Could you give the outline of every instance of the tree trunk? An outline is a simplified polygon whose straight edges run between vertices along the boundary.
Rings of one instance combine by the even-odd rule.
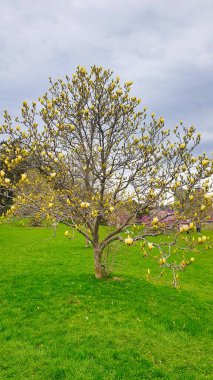
[[[106,274],[104,266],[101,263],[101,256],[102,254],[99,246],[98,245],[94,247],[94,262],[95,276],[97,279],[101,279],[107,276],[106,275]]]

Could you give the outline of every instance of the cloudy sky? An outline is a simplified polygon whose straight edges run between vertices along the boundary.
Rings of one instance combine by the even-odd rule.
[[[88,67],[94,64],[113,69],[116,75],[120,76],[122,80],[134,80],[133,93],[141,98],[150,111],[164,116],[168,127],[175,125],[181,119],[187,126],[194,125],[203,135],[201,150],[212,151],[213,137],[213,0],[70,0],[0,0],[0,111],[7,109],[14,114],[18,113],[22,101],[36,99],[48,88],[48,76],[55,78],[72,74],[78,64]]]

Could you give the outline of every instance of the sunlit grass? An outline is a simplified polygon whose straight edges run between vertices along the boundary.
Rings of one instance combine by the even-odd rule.
[[[197,255],[196,260],[181,277],[181,290],[175,290],[169,286],[171,279],[169,275],[162,279],[150,282],[146,280],[147,269],[154,273],[156,264],[143,256],[137,246],[132,247],[120,246],[115,258],[113,274],[118,280],[99,281],[93,277],[93,257],[91,248],[84,248],[84,241],[81,236],[76,235],[75,239],[70,241],[64,237],[65,228],[60,225],[56,238],[52,238],[51,229],[18,227],[13,225],[0,225],[1,293],[0,360],[1,366],[0,379],[32,380],[73,379],[121,380],[150,379],[212,379],[211,356],[211,335],[212,311],[211,306],[212,252]]]

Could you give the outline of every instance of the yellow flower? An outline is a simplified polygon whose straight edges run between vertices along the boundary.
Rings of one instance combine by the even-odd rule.
[[[2,169],[0,172],[0,176],[3,177],[4,177],[5,173]]]
[[[64,234],[65,234],[66,237],[70,236],[69,235],[69,231],[67,229]]]
[[[159,221],[157,216],[155,216],[152,221],[153,224],[159,223],[157,222]]]
[[[104,149],[100,146],[98,148],[99,153],[100,152]]]
[[[166,263],[166,259],[165,258],[161,258],[159,261],[160,265],[165,264]]]
[[[190,261],[193,262],[195,261],[195,258],[193,257],[191,257]]]
[[[182,149],[184,149],[186,145],[185,143],[182,143],[178,146]]]
[[[63,158],[64,156],[64,154],[63,153],[59,153],[58,155],[59,159]]]
[[[148,243],[148,247],[150,250],[153,249],[153,244],[152,243]]]
[[[206,207],[205,205],[201,205],[201,208],[200,208],[202,212]]]
[[[193,200],[194,198],[193,194],[192,196],[191,194],[189,197],[189,200]]]
[[[201,240],[202,238],[202,242],[204,242],[208,239],[207,238],[206,236],[202,236]]]
[[[53,205],[54,204],[50,202],[48,205],[48,206],[50,209]]]
[[[70,126],[70,130],[73,131],[75,130],[75,127],[72,123]]]
[[[90,204],[89,202],[81,202],[80,206],[82,207],[80,208],[87,208],[91,205]]]
[[[51,178],[54,178],[56,175],[55,171],[54,173],[53,171],[50,175]]]
[[[5,178],[5,183],[8,184],[10,183],[10,179],[9,178]]]
[[[133,244],[133,240],[128,234],[128,236],[124,241],[126,245],[132,245]]]
[[[209,161],[210,160],[205,159],[203,160],[202,161],[202,165],[204,166],[208,165]]]
[[[110,212],[113,212],[114,211],[114,207],[112,205],[109,209]]]
[[[21,180],[24,180],[22,181],[26,180],[27,176],[25,173],[23,174],[21,174]]]
[[[188,231],[189,227],[186,223],[185,225],[182,226],[182,231],[180,232],[184,231]]]

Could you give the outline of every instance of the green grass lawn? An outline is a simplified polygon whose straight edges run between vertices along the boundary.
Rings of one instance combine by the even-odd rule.
[[[188,268],[187,272],[181,275],[181,290],[175,290],[166,283],[150,282],[146,280],[147,267],[154,271],[155,263],[151,263],[148,258],[143,258],[138,248],[122,246],[117,254],[114,266],[114,276],[121,277],[120,281],[96,280],[93,275],[93,257],[91,248],[85,249],[82,237],[77,235],[75,240],[70,241],[63,236],[66,228],[60,226],[56,238],[50,239],[52,230],[43,228],[25,228],[12,225],[0,225],[0,234],[1,311],[0,320],[0,379],[29,380],[33,379],[48,380],[54,379],[95,380],[178,379],[189,380],[213,379],[211,364],[211,335],[212,311],[211,307],[212,251],[197,255],[195,263]]]

